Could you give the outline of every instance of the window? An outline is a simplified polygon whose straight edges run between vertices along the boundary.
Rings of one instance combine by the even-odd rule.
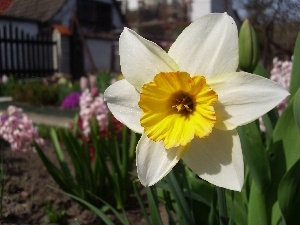
[[[112,4],[97,1],[89,0],[78,0],[77,9],[79,21],[82,26],[88,29],[93,32],[95,32],[108,31],[112,29]]]

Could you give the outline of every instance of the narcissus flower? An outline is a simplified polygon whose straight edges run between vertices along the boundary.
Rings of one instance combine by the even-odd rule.
[[[182,32],[167,53],[154,43],[143,38],[130,29],[125,28],[120,37],[120,59],[122,72],[125,78],[111,85],[106,91],[104,95],[109,108],[116,118],[133,130],[143,134],[136,148],[138,177],[143,185],[150,186],[162,179],[177,163],[181,159],[190,168],[203,179],[215,185],[234,190],[241,190],[244,178],[244,172],[243,159],[239,137],[235,128],[253,121],[270,110],[288,95],[287,91],[279,85],[262,77],[244,72],[236,72],[238,65],[238,35],[237,28],[232,18],[225,14],[208,14],[195,21]]]

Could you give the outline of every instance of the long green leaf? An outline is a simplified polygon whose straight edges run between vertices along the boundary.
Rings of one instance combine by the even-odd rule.
[[[202,203],[207,206],[210,207],[211,203],[213,200],[215,192],[214,187],[214,186],[205,181],[204,181],[201,179],[193,172],[190,169],[186,168],[185,167],[185,172],[187,175],[187,181],[189,184],[190,189],[192,190],[190,196],[192,199]],[[184,193],[186,192],[184,191],[183,191]]]
[[[270,167],[265,150],[265,148],[262,142],[260,132],[255,122],[251,123],[238,128],[238,132],[240,137],[244,158],[249,168],[250,174],[258,190],[262,193],[266,190],[270,183],[271,179]]]
[[[282,214],[280,209],[278,201],[276,201],[272,208],[272,213],[271,224],[277,225],[282,224],[284,223],[281,223],[283,218],[282,219]],[[276,196],[277,198],[277,195]]]
[[[156,189],[153,185],[152,187],[147,187],[147,194],[149,207],[152,223],[154,225],[163,225],[163,223],[160,215],[158,209],[158,202],[156,194]]]
[[[191,188],[192,190],[192,192],[188,193],[187,190],[183,190],[183,192],[184,196],[191,199],[203,204],[209,208],[212,200],[213,191],[211,187],[208,187],[207,182],[203,181],[199,179],[198,180],[198,181],[203,184],[197,185],[197,189],[194,189],[195,186]],[[170,192],[170,189],[168,183],[164,182],[160,182],[155,185],[163,190]],[[202,190],[201,188],[202,186]]]
[[[278,109],[276,108],[274,108],[266,114],[262,116],[263,123],[265,127],[265,145],[268,146],[270,145],[273,139],[273,132],[277,122],[279,118]]]
[[[145,207],[145,205],[143,201],[140,193],[138,189],[137,184],[140,181],[135,180],[134,182],[133,180],[133,185],[135,194],[138,200],[141,210],[143,214],[143,216],[147,224],[147,225],[151,225],[151,223]]]
[[[118,219],[123,225],[130,225],[124,209],[123,207],[122,210],[123,214],[121,214],[111,205],[105,201],[100,199],[108,209],[110,209]]]
[[[251,188],[249,201],[248,218],[248,225],[256,225],[260,224],[265,225],[270,224],[270,218],[268,218],[267,210],[266,206],[265,195],[256,189],[256,187],[254,183],[252,183]]]
[[[300,88],[299,88],[295,95],[293,110],[294,112],[294,117],[299,130],[300,130]]]
[[[67,131],[60,133],[64,144],[68,153],[71,157],[73,166],[74,166],[76,180],[78,185],[82,188],[83,192],[83,193],[87,193],[87,190],[91,190],[94,194],[97,189],[94,186],[92,177],[91,164],[89,156],[89,150],[80,143],[79,142],[78,138],[75,137],[71,132]]]
[[[295,224],[295,219],[299,217],[300,201],[300,175],[299,177],[300,171],[300,158],[291,168],[286,174],[282,180],[279,186],[278,191],[278,201],[280,208],[285,220],[286,224]]]
[[[63,191],[58,190],[52,187],[49,187],[61,193],[74,199],[88,207],[88,208],[94,212],[102,219],[105,224],[110,225],[114,225],[113,221],[107,216],[99,209],[93,205],[83,199],[79,198],[79,197]]]
[[[167,191],[163,190],[163,200],[162,200],[165,206],[165,209],[168,215],[169,225],[176,225],[176,219],[175,219],[173,214],[172,212],[174,208],[173,205],[173,199],[169,191]]]
[[[67,191],[72,192],[73,189],[77,187],[71,183],[68,182],[65,177],[63,173],[49,160],[43,152],[43,151],[39,146],[38,144],[34,142],[34,145],[37,152],[39,156],[42,161],[48,172],[53,178],[58,185],[62,188]]]
[[[295,43],[293,65],[291,77],[290,84],[290,88],[289,90],[291,95],[290,98],[291,99],[296,92],[300,86],[300,63],[299,65],[300,57],[300,33],[299,33]]]
[[[239,225],[247,224],[248,214],[247,207],[248,205],[244,202],[243,197],[243,192],[246,190],[242,189],[242,192],[235,192],[231,191],[232,192],[227,191],[226,194],[226,198],[228,203],[231,202],[231,204],[227,204],[228,208],[228,215],[230,215],[230,220],[235,224],[241,224]]]
[[[208,220],[208,225],[215,225],[219,224],[218,218],[218,214],[216,208],[217,210],[217,196],[216,192],[214,192],[212,200],[210,203],[210,210]]]
[[[191,225],[195,223],[194,222],[191,214],[189,208],[190,210],[190,208],[184,196],[183,191],[180,187],[180,186],[176,177],[173,171],[171,171],[166,177],[169,187],[171,194],[173,195],[176,202],[177,203],[179,212],[183,214],[182,215],[187,224]]]
[[[107,182],[110,181],[111,185],[113,183],[113,179],[110,175],[110,173],[108,167],[107,168],[105,149],[109,149],[107,145],[106,144],[106,140],[100,138],[98,122],[95,120],[93,120],[91,128],[91,132],[92,142],[94,149],[95,152],[94,165],[93,177],[90,179],[93,179],[97,184],[98,190],[99,188],[99,192],[103,193],[103,196],[107,195],[106,194],[106,189],[104,188]]]
[[[294,102],[295,98],[292,98],[289,102],[288,106],[287,107],[281,116],[276,125],[273,135],[274,141],[278,141],[282,140],[286,159],[286,165],[287,169],[291,168],[296,161],[300,158],[300,130],[299,130],[295,120],[293,106],[294,108]],[[299,88],[298,93],[300,90]]]
[[[273,139],[268,147],[267,152],[267,153],[269,160],[271,171],[271,175],[272,179],[268,189],[265,193],[266,198],[267,212],[268,215],[272,214],[272,221],[273,221],[275,217],[280,217],[279,215],[275,216],[273,213],[274,209],[274,204],[276,204],[277,200],[277,196],[278,188],[279,184],[283,177],[286,172],[286,164],[285,155],[282,142],[280,141],[273,143]]]
[[[57,157],[59,163],[63,172],[65,175],[65,179],[71,181],[72,176],[69,168],[65,160],[64,155],[61,148],[60,144],[58,140],[57,134],[54,128],[51,128],[50,133],[54,147]]]
[[[259,64],[258,63],[254,71],[253,72],[253,73],[261,76],[266,78],[270,78],[270,74],[268,72],[264,67]]]
[[[223,225],[228,224],[229,220],[228,221],[227,209],[225,193],[225,189],[221,187],[216,187],[217,191],[218,200],[219,212],[219,219],[220,225]]]

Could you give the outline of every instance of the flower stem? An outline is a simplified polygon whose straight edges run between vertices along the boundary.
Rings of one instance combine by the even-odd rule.
[[[219,219],[220,225],[227,225],[228,223],[228,219],[227,210],[226,201],[225,192],[224,188],[218,187],[217,188],[218,203],[219,209]]]

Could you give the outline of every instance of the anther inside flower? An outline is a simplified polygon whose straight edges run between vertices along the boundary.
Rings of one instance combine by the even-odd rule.
[[[166,149],[188,144],[194,137],[203,138],[209,135],[212,131],[216,118],[215,112],[213,107],[218,98],[216,93],[208,86],[204,77],[196,75],[192,77],[187,72],[161,72],[155,76],[153,81],[143,85],[140,97],[139,106],[143,111],[140,121],[148,138],[156,142],[159,141],[163,141]]]

